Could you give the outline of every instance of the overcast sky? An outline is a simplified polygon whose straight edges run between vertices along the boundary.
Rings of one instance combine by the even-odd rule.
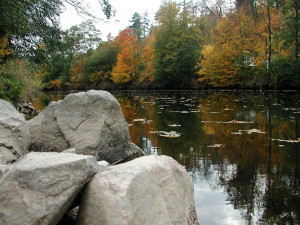
[[[117,36],[120,30],[125,29],[130,24],[129,20],[130,21],[134,13],[137,12],[142,15],[147,11],[149,14],[149,19],[154,22],[154,15],[158,10],[163,0],[109,0],[110,4],[112,5],[114,10],[116,10],[116,15],[106,23],[104,22],[97,22],[97,28],[101,31],[103,40],[106,40],[107,34],[111,33],[113,37]],[[62,14],[61,19],[61,24],[63,29],[68,29],[73,25],[80,24],[84,19],[78,16],[75,10],[68,6],[66,12]],[[88,0],[89,4],[94,12],[94,14],[99,14],[101,18],[105,18],[100,8],[97,3],[97,0]]]

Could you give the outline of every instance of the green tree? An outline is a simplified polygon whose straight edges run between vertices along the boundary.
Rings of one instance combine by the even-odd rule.
[[[44,58],[43,61],[46,66],[46,73],[44,77],[44,82],[48,83],[52,80],[59,79],[63,85],[69,82],[71,74],[70,73],[71,65],[75,57],[81,57],[79,56],[86,53],[90,50],[92,50],[101,42],[100,33],[95,27],[92,21],[88,20],[78,25],[73,26],[69,29],[63,32],[62,31],[60,42],[55,45],[48,42],[44,44],[44,47],[38,49],[38,54],[44,56],[39,58]]]
[[[95,26],[93,21],[91,20],[87,20],[78,25],[73,26],[69,29],[64,32],[63,33],[62,40],[66,47],[73,55],[85,53],[90,49],[96,49],[101,41],[100,37],[101,33]]]
[[[282,35],[284,39],[286,46],[290,46],[293,48],[291,49],[293,58],[298,62],[299,58],[299,50],[300,46],[299,35],[300,24],[299,17],[300,4],[300,0],[294,0],[292,1],[287,1],[283,6],[284,21],[284,25],[282,28]]]
[[[136,12],[135,12],[130,21],[133,24],[128,27],[133,30],[134,30],[134,32],[138,39],[140,41],[142,33],[142,18],[140,14]]]
[[[62,12],[66,4],[72,5],[79,13],[91,16],[93,16],[83,1],[75,0],[50,0],[46,1],[38,0],[0,0],[0,39],[7,35],[9,35],[10,44],[15,47],[15,54],[21,52],[24,54],[30,52],[29,50],[38,48],[41,42],[45,42],[45,39],[59,39],[60,34],[59,29],[59,16]],[[111,6],[107,0],[100,0],[99,2],[107,18],[110,18],[112,14]]]
[[[116,64],[117,60],[117,56],[119,49],[117,45],[114,43],[109,41],[107,42],[102,42],[97,49],[93,52],[91,56],[88,57],[83,60],[82,70],[83,74],[83,79],[81,79],[85,82],[90,82],[91,86],[95,86],[98,84],[103,81],[109,81],[111,77],[111,73],[114,65]]]
[[[155,29],[154,32],[156,40],[154,47],[155,57],[155,79],[162,87],[171,88],[178,88],[189,87],[194,76],[197,70],[198,58],[199,60],[201,45],[201,36],[200,29],[196,26],[195,19],[187,8],[182,9],[175,3],[170,1],[163,4],[157,13],[156,18],[158,25]]]

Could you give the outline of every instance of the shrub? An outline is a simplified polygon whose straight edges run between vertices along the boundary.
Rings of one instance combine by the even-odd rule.
[[[34,66],[29,65],[27,60],[18,59],[8,60],[5,64],[0,64],[0,98],[14,102],[30,99],[32,99],[35,94],[40,90],[41,85],[39,77],[40,77],[38,70],[34,68]]]

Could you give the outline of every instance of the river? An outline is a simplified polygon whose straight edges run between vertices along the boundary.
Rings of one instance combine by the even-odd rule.
[[[285,92],[224,91],[110,91],[119,101],[128,124],[132,141],[138,145],[147,154],[170,155],[186,168],[194,184],[195,199],[198,218],[201,225],[268,224],[300,224],[300,135],[299,131],[300,103],[300,92]],[[58,100],[64,97],[66,93],[52,93],[41,93],[34,102],[34,106],[38,109],[42,109],[52,100]]]

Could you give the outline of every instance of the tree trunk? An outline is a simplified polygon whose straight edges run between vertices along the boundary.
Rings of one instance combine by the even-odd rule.
[[[269,52],[268,53],[268,60],[267,58],[268,64],[268,68],[270,71],[271,67],[271,63],[272,47],[272,37],[271,20],[270,5],[270,3],[271,5],[270,0],[268,0],[267,3],[267,8],[268,24],[268,42],[269,40],[268,48]]]
[[[299,52],[299,48],[298,46],[299,42],[298,38],[299,39],[299,12],[298,13],[299,8],[299,4],[298,0],[295,0],[295,17],[296,23],[295,38],[295,54],[296,60],[298,63],[299,55],[298,57]]]

